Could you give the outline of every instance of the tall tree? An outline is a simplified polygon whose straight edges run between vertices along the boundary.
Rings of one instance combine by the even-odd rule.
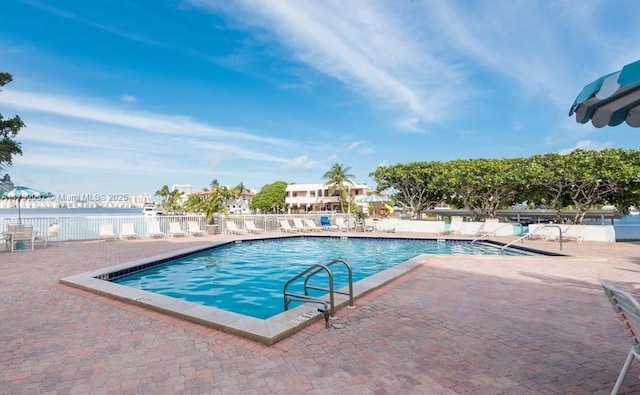
[[[352,185],[355,183],[351,180],[355,176],[347,172],[351,171],[351,167],[346,167],[338,163],[334,163],[332,166],[322,177],[326,182],[329,187],[329,194],[333,196],[338,191],[339,200],[342,213],[345,211],[345,203],[347,202],[348,184]],[[351,200],[349,196],[349,202]]]
[[[445,200],[444,190],[441,187],[443,183],[439,181],[442,171],[442,162],[413,162],[406,164],[397,164],[390,166],[380,166],[373,172],[369,175],[373,176],[377,184],[377,190],[381,191],[389,189],[393,191],[396,203],[402,205],[415,219],[420,219],[423,211]]]
[[[258,209],[265,213],[270,212],[276,213],[285,208],[286,189],[287,183],[283,181],[276,181],[276,182],[263,186],[261,190],[250,200],[250,208],[253,210]]]
[[[240,182],[239,184],[232,189],[233,193],[236,198],[239,198],[243,193],[248,192],[249,192],[249,189],[242,183],[244,182]]]
[[[18,115],[4,120],[2,114],[0,114],[0,167],[1,169],[3,164],[10,165],[12,164],[12,160],[15,155],[22,155],[21,143],[15,140],[19,130],[25,126],[24,123]],[[0,87],[4,86],[12,81],[12,74],[5,72],[0,72]]]
[[[162,198],[162,202],[164,206],[164,204],[171,193],[171,192],[169,189],[168,185],[163,185],[160,189],[155,192],[155,196]]]

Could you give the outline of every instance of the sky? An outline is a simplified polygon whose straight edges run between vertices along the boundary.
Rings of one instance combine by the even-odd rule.
[[[583,86],[640,58],[640,41],[637,26],[640,2],[631,0],[549,1],[396,0],[311,1],[255,0],[222,2],[215,0],[9,0],[2,3],[0,15],[0,70],[11,73],[14,80],[0,91],[0,113],[6,118],[18,114],[27,126],[16,136],[24,152],[6,169],[14,183],[55,193],[153,194],[164,185],[189,184],[199,191],[216,179],[222,186],[242,184],[256,191],[273,182],[322,183],[324,174],[335,162],[350,168],[353,182],[376,186],[369,174],[379,166],[416,161],[445,161],[461,158],[514,158],[576,149],[640,148],[640,132],[625,125],[600,129],[576,123],[567,113]]]

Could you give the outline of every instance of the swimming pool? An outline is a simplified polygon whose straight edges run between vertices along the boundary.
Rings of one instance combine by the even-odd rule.
[[[327,245],[319,252],[314,252],[305,247],[289,248],[289,253],[297,253],[303,265],[327,262],[322,253],[326,252],[333,260],[337,255],[348,258],[348,254],[357,255],[365,248],[373,251],[374,260],[361,266],[370,266],[380,271],[353,283],[353,295],[356,299],[422,266],[431,259],[429,254],[471,253],[478,254],[499,254],[502,244],[489,241],[470,246],[468,241],[457,240],[399,239],[393,236],[386,236],[394,239],[365,237],[305,236],[293,235],[286,237],[273,237],[265,236],[260,240],[245,240],[233,242],[224,239],[210,241],[205,245],[193,247],[61,278],[60,283],[180,318],[271,345],[287,337],[321,318],[316,305],[304,304],[264,319],[161,294],[119,284],[113,281],[132,275],[137,275],[146,270],[168,267],[175,261],[183,258],[200,260],[195,267],[217,266],[216,261],[202,257],[205,252],[216,251],[227,254],[231,251],[247,251],[251,249],[264,249],[261,253],[255,252],[256,256],[262,258],[261,264],[271,267],[288,267],[289,263],[274,263],[273,252],[284,253],[288,244],[283,242],[289,239],[295,240],[330,239],[334,244],[331,248]],[[284,305],[282,284],[278,284],[277,291],[267,291],[272,294],[277,292],[280,312]],[[524,255],[555,254],[518,247]],[[336,295],[335,307],[347,305],[348,298],[342,295]],[[399,245],[397,257],[390,253],[394,242],[408,243]],[[255,270],[250,263],[238,272],[244,275]],[[410,250],[408,241],[415,242],[415,246],[430,247],[420,250]],[[506,256],[496,256],[491,259],[509,260],[520,257]],[[238,278],[229,281],[229,288],[236,290]],[[349,241],[366,241],[357,247],[349,247]],[[357,260],[352,258],[355,276],[365,269],[355,268]],[[198,294],[207,292],[191,286]],[[387,263],[393,260],[398,264],[391,266]],[[465,259],[474,259],[469,255],[465,255]],[[488,256],[475,256],[481,260]],[[469,252],[468,247],[473,247],[474,252]],[[404,260],[416,254],[421,255]],[[208,281],[211,276],[203,276]]]
[[[501,255],[501,250],[491,246],[463,241],[447,241],[407,239],[348,238],[330,237],[296,237],[279,239],[248,241],[225,245],[185,257],[135,273],[109,280],[122,285],[160,294],[257,318],[264,319],[283,312],[283,286],[287,280],[314,264],[324,264],[336,258],[345,259],[353,267],[353,282],[358,281],[421,254],[456,255]],[[347,285],[347,276],[336,269],[335,283],[336,289]],[[319,287],[328,283],[327,274],[321,273],[313,278],[312,283]],[[512,256],[518,252],[508,251]]]

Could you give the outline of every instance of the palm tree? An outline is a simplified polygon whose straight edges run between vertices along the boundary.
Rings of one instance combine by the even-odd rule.
[[[335,192],[339,192],[339,198],[341,210],[343,213],[345,210],[345,201],[347,200],[348,186],[344,184],[349,184],[353,185],[355,183],[350,179],[355,177],[347,172],[351,171],[351,167],[345,167],[341,164],[335,162],[330,169],[323,175],[323,179],[327,180],[326,184],[329,186],[329,192],[332,196]]]
[[[168,186],[166,185],[165,185],[160,189],[155,192],[155,196],[161,197],[162,199],[162,205],[164,206],[167,200],[171,193]]]
[[[240,182],[239,184],[232,189],[232,191],[235,197],[238,198],[245,192],[249,192],[249,188],[248,190],[244,185],[243,182]]]

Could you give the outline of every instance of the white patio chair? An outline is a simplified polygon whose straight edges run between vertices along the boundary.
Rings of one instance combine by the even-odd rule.
[[[571,225],[566,228],[566,230],[563,230],[563,235],[562,233],[563,240],[570,241],[575,241],[578,243],[582,243],[584,240],[584,235],[586,231],[585,225]]]
[[[482,226],[482,228],[475,232],[475,236],[495,236],[497,231],[502,225],[500,223],[498,218],[487,218]]]
[[[197,236],[205,236],[205,231],[201,230],[199,227],[198,223],[194,221],[188,221],[187,226],[188,224],[188,232],[190,235]]]
[[[342,217],[337,217],[335,222],[335,226],[336,224],[338,230],[343,231],[347,231],[348,229],[348,227],[345,221]]]
[[[630,366],[634,359],[640,359],[640,306],[634,297],[629,293],[619,289],[602,280],[601,284],[607,297],[612,305],[617,317],[621,322],[625,333],[631,344],[631,348],[613,389],[611,394],[617,394],[624,378]]]
[[[139,236],[135,230],[134,224],[132,223],[123,223],[121,227],[120,236],[119,234],[120,239],[128,239],[132,238],[136,239],[140,237]]]
[[[10,251],[12,252],[18,248],[19,248],[18,244],[25,243],[30,243],[31,248],[32,252],[34,249],[35,233],[32,225],[24,224],[9,224],[6,232],[4,237],[7,237],[7,241],[10,245]]]
[[[169,235],[172,237],[183,237],[188,236],[186,232],[181,229],[180,223],[176,222],[171,222],[170,225],[169,231]]]
[[[60,228],[58,223],[53,223],[49,225],[49,226],[46,232],[42,234],[35,234],[34,242],[44,242],[43,248],[46,248],[49,242],[56,240],[60,243],[59,234],[59,230]]]
[[[118,237],[114,232],[113,224],[109,223],[105,224],[101,224],[99,230],[98,240],[106,240],[104,241],[112,240],[116,240]]]
[[[367,232],[373,232],[376,228],[376,224],[373,218],[365,218],[364,227],[364,231]]]
[[[313,220],[309,219],[305,219],[304,222],[305,224],[307,229],[313,232],[318,232],[323,230],[322,228],[317,226]]]
[[[247,233],[246,231],[237,227],[236,223],[232,220],[228,220],[227,222],[226,220],[226,231],[227,233],[236,234],[243,234]]]
[[[244,220],[245,227],[249,233],[259,234],[260,233],[264,233],[265,231],[264,229],[258,228],[256,227],[255,223],[251,220],[246,220],[245,222]]]
[[[301,232],[304,232],[309,230],[304,224],[301,218],[294,218],[293,221],[293,229],[295,229]]]
[[[290,225],[289,221],[287,220],[280,220],[280,230],[283,232],[292,233],[301,231],[299,229],[293,228]]]
[[[164,232],[161,231],[159,222],[155,220],[148,222],[147,236],[151,238],[164,238],[165,236]]]

